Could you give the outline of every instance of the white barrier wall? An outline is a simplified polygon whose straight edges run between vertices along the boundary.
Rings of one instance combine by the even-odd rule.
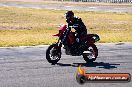
[[[100,2],[113,3],[132,3],[132,0],[53,0],[56,1],[66,1],[79,2]]]

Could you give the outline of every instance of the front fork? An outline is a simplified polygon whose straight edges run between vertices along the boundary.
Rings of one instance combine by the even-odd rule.
[[[62,37],[59,37],[57,44],[56,42],[57,45],[60,49],[60,51],[63,44],[65,46],[68,35],[71,29],[71,27],[69,26],[66,31],[65,31],[63,35],[64,35],[63,39]]]
[[[62,45],[61,39],[60,36],[56,44],[58,48],[59,46],[61,49]]]

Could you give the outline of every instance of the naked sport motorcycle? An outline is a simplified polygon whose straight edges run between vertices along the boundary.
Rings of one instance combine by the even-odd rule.
[[[81,42],[79,43],[77,42],[76,37],[76,33],[71,30],[73,28],[77,26],[72,26],[64,25],[64,24],[60,26],[59,29],[59,33],[57,34],[52,35],[54,36],[58,36],[59,38],[57,42],[49,46],[47,50],[46,51],[46,58],[48,62],[52,64],[56,64],[60,59],[62,54],[61,49],[62,48],[66,49],[65,50],[66,55],[79,56],[83,56],[84,60],[87,62],[91,62],[95,61],[98,55],[98,50],[95,44],[95,42],[99,41],[100,39],[100,37],[96,34],[88,34],[84,36],[81,36],[80,38]]]

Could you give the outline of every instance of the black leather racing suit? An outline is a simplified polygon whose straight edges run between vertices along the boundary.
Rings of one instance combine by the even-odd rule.
[[[76,17],[75,16],[73,20],[75,21],[72,22],[68,20],[65,21],[68,23],[68,26],[74,26],[76,27],[72,27],[75,29],[76,33],[76,38],[79,38],[79,43],[80,41],[80,37],[84,35],[84,36],[87,35],[87,31],[86,27],[82,21],[81,18]]]

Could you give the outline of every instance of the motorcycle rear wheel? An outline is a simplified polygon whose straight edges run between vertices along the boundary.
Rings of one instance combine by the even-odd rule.
[[[85,55],[83,54],[84,61],[85,60],[88,64],[88,62],[92,62],[95,61],[98,55],[98,50],[95,44],[90,44],[87,49],[86,51],[90,51],[92,53],[90,57],[90,55],[88,56],[89,55]],[[93,57],[95,58],[91,58],[91,56]],[[93,49],[90,49],[91,48]]]
[[[60,60],[61,56],[61,52],[60,48],[61,50],[60,46],[59,48],[57,44],[53,44],[51,45],[50,45],[46,51],[46,58],[48,62],[54,65],[55,64]]]

